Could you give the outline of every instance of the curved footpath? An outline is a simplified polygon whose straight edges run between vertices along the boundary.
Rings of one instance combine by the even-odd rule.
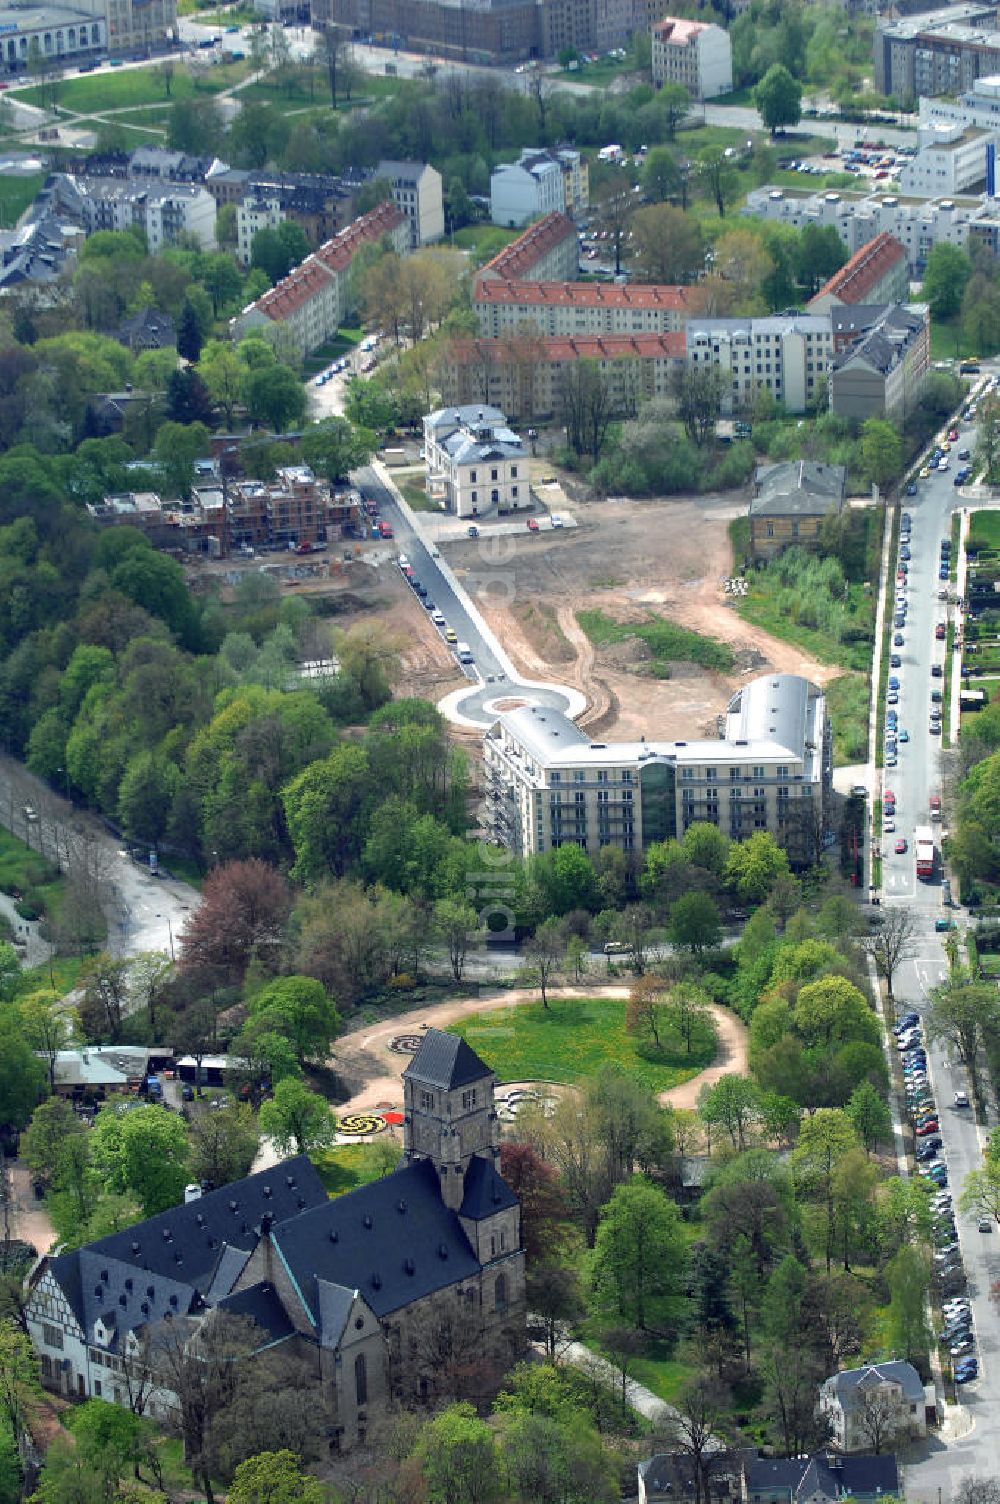
[[[389,1041],[399,1034],[419,1033],[430,1027],[441,1028],[462,1019],[500,1007],[539,1002],[539,991],[535,988],[486,991],[474,999],[457,999],[414,1010],[377,1025],[354,1030],[338,1039],[333,1065],[346,1078],[365,1082],[338,1110],[338,1115],[400,1108],[402,1099],[400,1077],[411,1056],[390,1050]],[[714,1004],[711,1009],[717,1032],[718,1050],[712,1064],[688,1081],[660,1094],[660,1103],[679,1108],[695,1107],[701,1087],[714,1084],[723,1074],[747,1072],[747,1029],[734,1015]],[[586,988],[577,987],[550,989],[549,994],[554,1000],[579,997],[585,992],[588,997],[623,999],[630,995],[628,986],[612,985]],[[503,1085],[531,1084],[510,1082]]]

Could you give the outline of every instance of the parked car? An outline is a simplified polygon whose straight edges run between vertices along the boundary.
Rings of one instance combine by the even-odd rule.
[[[938,622],[935,627],[935,640],[944,640],[946,636],[946,628],[944,622]]]
[[[968,1094],[963,1090],[955,1091],[954,1098],[954,1107],[963,1109],[968,1108],[970,1104]]]

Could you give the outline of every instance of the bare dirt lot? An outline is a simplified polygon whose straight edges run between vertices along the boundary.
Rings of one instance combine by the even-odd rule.
[[[532,677],[572,683],[586,693],[591,705],[585,724],[621,738],[712,734],[731,694],[745,679],[768,669],[799,673],[824,684],[836,671],[742,620],[727,602],[721,583],[730,570],[729,522],[746,511],[745,496],[734,493],[688,499],[571,501],[577,528],[516,537],[512,560],[499,566],[481,555],[478,544],[462,542],[448,548],[449,563],[475,599],[516,665]],[[668,681],[642,675],[642,644],[634,640],[596,651],[576,622],[576,611],[596,606],[617,620],[643,622],[656,615],[731,645],[737,657],[734,673],[725,676],[679,662]]]

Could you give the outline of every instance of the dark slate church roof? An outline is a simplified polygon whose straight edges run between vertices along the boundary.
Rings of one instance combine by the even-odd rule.
[[[484,1156],[476,1155],[470,1162],[465,1178],[463,1202],[459,1213],[462,1217],[478,1221],[516,1205],[517,1198],[495,1168]]]
[[[49,1267],[89,1337],[99,1316],[106,1316],[114,1347],[131,1328],[216,1307],[251,1317],[273,1343],[291,1336],[294,1328],[277,1292],[266,1282],[232,1294],[262,1234],[269,1235],[311,1318],[318,1340],[325,1346],[337,1345],[357,1292],[379,1318],[479,1274],[481,1266],[459,1218],[477,1221],[518,1204],[487,1155],[476,1155],[467,1168],[460,1214],[445,1205],[434,1163],[420,1159],[330,1202],[309,1159],[301,1155],[51,1261]],[[491,1078],[491,1072],[461,1037],[429,1030],[407,1073],[423,1083],[446,1090]]]
[[[437,1030],[430,1030],[425,1036],[411,1062],[403,1072],[403,1076],[447,1091],[481,1080],[491,1075],[490,1070],[464,1039],[457,1035]]]
[[[445,1287],[478,1274],[480,1266],[456,1214],[441,1199],[437,1171],[429,1161],[417,1161],[274,1228],[272,1236],[312,1315],[318,1314],[317,1279],[358,1290],[379,1318]]]
[[[295,1329],[286,1312],[277,1293],[271,1284],[264,1282],[220,1300],[216,1308],[233,1315],[251,1319],[264,1335],[265,1339],[263,1345],[273,1345],[286,1339],[294,1334]]]
[[[52,1260],[50,1266],[81,1324],[89,1331],[101,1312],[115,1309],[118,1331],[161,1318],[167,1309],[187,1311],[214,1286],[217,1297],[229,1292],[214,1280],[221,1259],[236,1266],[233,1278],[255,1245],[261,1218],[268,1213],[278,1222],[326,1202],[326,1193],[308,1157],[301,1155],[184,1204]],[[244,1259],[236,1260],[233,1250],[245,1250]],[[141,1310],[144,1300],[151,1306],[148,1313]],[[176,1305],[170,1305],[169,1295],[177,1295]],[[152,1286],[153,1298],[144,1294]]]

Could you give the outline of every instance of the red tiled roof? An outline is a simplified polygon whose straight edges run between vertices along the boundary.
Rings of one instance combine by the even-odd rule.
[[[870,295],[894,265],[906,260],[906,252],[902,244],[888,232],[881,232],[856,252],[828,281],[810,301],[810,305],[821,298],[832,296],[847,304],[863,304],[870,299]]]
[[[633,335],[528,337],[533,355],[538,361],[563,362],[579,359],[683,359],[685,355],[685,334],[681,331],[665,333],[641,333]],[[458,364],[471,364],[483,357],[498,364],[519,359],[516,342],[490,339],[453,340],[450,349],[451,358]]]
[[[575,247],[577,235],[576,227],[570,217],[558,212],[551,212],[531,225],[480,270],[479,279],[500,277],[511,281],[526,277],[541,258],[566,238],[572,238]]]
[[[405,222],[405,217],[392,201],[384,201],[373,209],[355,220],[321,246],[315,254],[320,261],[332,271],[345,270],[361,246],[377,240]]]
[[[304,260],[274,287],[260,297],[252,306],[272,320],[281,320],[290,316],[331,281],[333,274],[347,268],[362,245],[376,241],[406,220],[394,203],[386,201],[355,220]]]
[[[319,262],[315,254],[309,256],[275,286],[259,298],[253,306],[272,320],[281,320],[290,316],[323,288],[330,285],[330,275]]]
[[[687,306],[687,288],[679,285],[578,283],[574,282],[542,282],[499,280],[478,283],[474,300],[485,303],[548,306],[563,306],[685,310]]]

